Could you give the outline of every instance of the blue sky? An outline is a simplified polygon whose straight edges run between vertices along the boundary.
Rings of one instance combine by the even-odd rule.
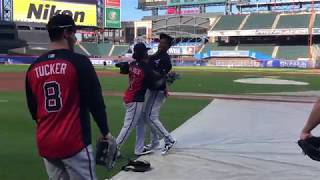
[[[122,13],[121,15],[122,21],[139,20],[144,16],[149,15],[151,15],[151,12],[145,12],[141,10],[137,9],[138,4],[138,0],[121,0],[121,9]]]
[[[138,0],[121,0],[121,20],[124,21],[141,20],[142,17],[144,16],[151,15],[151,11],[144,11],[137,9],[138,4]],[[220,11],[224,11],[224,7],[209,7],[208,9],[207,7],[207,12],[217,11],[222,12]],[[163,11],[159,13],[161,14],[165,13]]]

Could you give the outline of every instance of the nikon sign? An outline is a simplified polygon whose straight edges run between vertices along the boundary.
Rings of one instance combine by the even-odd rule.
[[[120,9],[118,8],[107,8],[109,7],[105,8],[105,27],[108,28],[118,29],[121,28],[121,18]]]
[[[51,17],[57,14],[65,14],[69,15],[73,17],[77,25],[88,26],[97,26],[96,5],[94,4],[87,4],[73,3],[63,2],[48,0],[26,0],[22,1],[14,0],[13,3],[13,17],[14,21],[36,22],[39,23],[47,23]]]

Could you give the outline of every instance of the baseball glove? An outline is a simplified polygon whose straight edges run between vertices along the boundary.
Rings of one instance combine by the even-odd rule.
[[[304,154],[308,156],[313,160],[318,161],[320,161],[320,137],[311,137],[304,140],[300,140],[299,139],[298,144],[301,148]]]
[[[120,62],[114,65],[119,68],[120,68],[120,74],[128,74],[129,72],[129,63],[127,62]]]
[[[167,75],[166,79],[168,84],[171,85],[176,79],[180,79],[180,75],[178,73],[174,72],[169,72]]]
[[[99,165],[107,167],[109,169],[113,168],[114,167],[117,154],[117,144],[114,138],[99,138],[96,145],[96,164]]]
[[[143,172],[151,170],[151,165],[148,161],[140,160],[142,161],[138,160],[129,160],[128,164],[122,167],[122,170],[126,171]]]

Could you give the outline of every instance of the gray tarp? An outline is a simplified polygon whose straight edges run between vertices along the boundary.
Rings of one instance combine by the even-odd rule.
[[[127,180],[136,179],[187,179],[240,180],[315,180],[320,178],[320,162],[315,162],[302,155],[301,151],[296,142],[299,137],[300,131],[304,124],[312,108],[313,104],[309,103],[293,103],[250,101],[218,100],[214,100],[212,103],[173,132],[174,137],[179,141],[176,147],[168,156],[162,156],[158,153],[149,156],[141,157],[150,161],[154,169],[145,173],[121,172],[111,179]],[[314,135],[320,135],[320,130],[315,130]]]

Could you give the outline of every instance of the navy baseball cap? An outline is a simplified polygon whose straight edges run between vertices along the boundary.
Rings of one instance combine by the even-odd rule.
[[[147,54],[148,50],[150,50],[150,48],[147,48],[145,44],[143,43],[138,43],[134,46],[133,50],[134,52],[132,56],[133,59],[137,59],[141,58],[145,55]]]
[[[47,25],[47,29],[49,30],[60,29],[70,28],[76,31],[76,25],[72,17],[68,15],[60,14],[56,14],[58,15],[53,16],[49,21]]]
[[[160,39],[167,39],[170,45],[172,45],[174,40],[175,39],[170,36],[170,35],[163,33],[160,34]]]

